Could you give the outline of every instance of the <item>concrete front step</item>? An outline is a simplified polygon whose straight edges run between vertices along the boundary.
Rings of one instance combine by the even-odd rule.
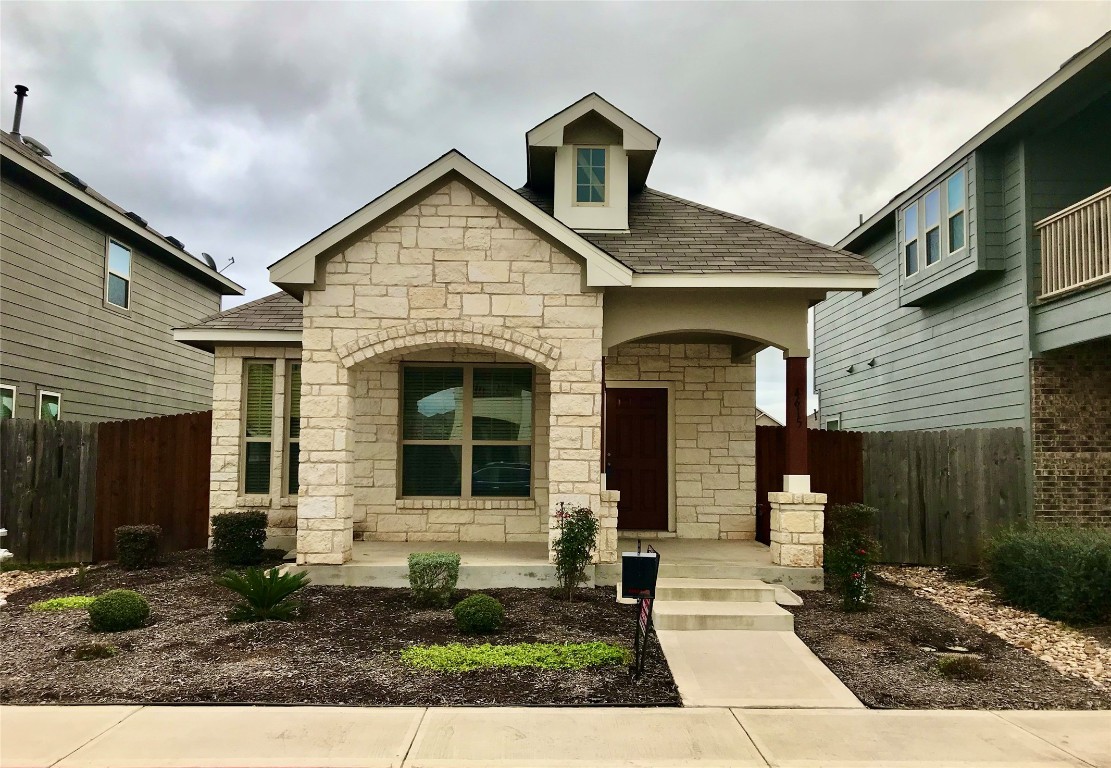
[[[773,602],[718,602],[696,601],[666,601],[656,600],[653,605],[653,620],[656,628],[660,630],[746,630],[793,631],[793,615]]]
[[[776,602],[775,588],[759,580],[741,579],[659,578],[657,582],[656,598],[661,601],[753,602]]]

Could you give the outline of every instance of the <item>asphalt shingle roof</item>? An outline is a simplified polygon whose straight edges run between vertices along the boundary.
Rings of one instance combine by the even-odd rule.
[[[597,233],[584,232],[580,234],[637,273],[656,274],[692,273],[803,272],[875,275],[877,270],[867,260],[849,252],[836,249],[766,224],[651,189],[647,188],[629,196],[629,232]],[[551,216],[552,199],[526,187],[517,192]]]
[[[276,331],[283,330],[302,331],[302,303],[285,292],[278,292],[232,308],[206,318],[191,326],[190,329],[231,330],[261,330]]]

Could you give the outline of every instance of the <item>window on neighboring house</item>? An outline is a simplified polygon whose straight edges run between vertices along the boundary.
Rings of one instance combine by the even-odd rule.
[[[60,393],[45,391],[40,391],[38,399],[38,416],[40,420],[47,421],[59,421],[61,414],[61,397]]]
[[[576,147],[576,189],[575,198],[576,204],[604,204],[606,189],[606,152],[605,148],[581,147]]]
[[[455,497],[527,497],[531,495],[533,391],[532,368],[518,366],[403,366],[401,423],[402,443],[401,468],[401,493],[405,496]]]
[[[2,385],[0,388],[0,420],[14,418],[15,411],[17,390],[14,386]]]
[[[288,382],[288,391],[286,401],[287,420],[286,457],[287,494],[291,496],[299,494],[299,444],[300,422],[301,373],[301,363],[296,362],[289,365]]]
[[[965,171],[961,170],[950,176],[946,183],[946,196],[948,247],[948,253],[954,253],[965,246],[966,236],[965,212],[966,204]]]
[[[243,440],[244,446],[243,491],[247,494],[265,494],[270,492],[270,482],[272,447],[274,373],[274,363],[270,361],[247,361],[246,366],[243,407]]]
[[[132,255],[131,250],[110,238],[108,242],[106,296],[107,302],[117,307],[125,309],[129,308],[130,300],[131,269]]]
[[[904,211],[904,234],[905,274],[909,276],[918,272],[918,204],[914,203]]]
[[[927,193],[924,200],[926,266],[930,266],[941,259],[940,199],[941,195],[940,186]]]
[[[827,421],[826,428],[827,431],[836,431],[840,429],[840,424],[839,419],[832,419]]]

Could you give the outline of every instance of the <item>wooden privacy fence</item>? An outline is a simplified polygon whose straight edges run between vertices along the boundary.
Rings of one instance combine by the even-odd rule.
[[[879,510],[877,534],[882,546],[882,558],[887,562],[932,565],[972,565],[980,561],[984,541],[998,528],[1026,519],[1026,472],[1023,432],[1019,427],[941,431],[855,432],[808,430],[808,448],[812,490],[829,495],[828,505],[863,502]],[[782,490],[784,427],[756,427],[757,484],[757,539],[767,542],[769,529],[768,491]]]
[[[4,545],[13,552],[14,563],[88,562],[114,558],[114,529],[120,525],[155,524],[162,527],[164,551],[172,551],[206,546],[211,429],[211,411],[136,420],[95,423],[6,420],[0,423],[0,523],[10,531]]]

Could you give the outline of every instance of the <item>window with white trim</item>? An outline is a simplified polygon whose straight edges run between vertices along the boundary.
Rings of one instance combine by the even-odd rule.
[[[132,253],[130,249],[109,237],[108,244],[106,287],[106,301],[111,305],[124,309],[128,309],[130,305],[131,291],[131,275]]]
[[[927,193],[924,199],[925,241],[925,265],[929,267],[941,259],[941,242],[940,205],[941,191],[939,187]]]
[[[45,421],[59,421],[61,414],[61,403],[62,399],[60,393],[40,390],[38,394],[38,419]]]
[[[607,152],[605,148],[599,147],[575,147],[575,205],[604,205],[606,200]]]
[[[950,176],[946,183],[947,233],[948,253],[952,254],[965,247],[966,239],[966,194],[965,173],[963,169]]]
[[[918,203],[913,203],[904,212],[904,262],[905,274],[909,276],[918,272]]]
[[[299,490],[299,447],[300,425],[301,371],[301,362],[290,362],[287,377],[286,417],[287,421],[286,438],[286,491],[289,496],[297,495]]]
[[[15,410],[16,406],[17,390],[15,386],[7,385],[0,385],[0,420],[14,418]]]
[[[266,494],[270,492],[270,481],[272,454],[274,379],[274,361],[263,361],[254,360],[245,362],[243,401],[243,438],[242,487],[244,494]]]
[[[901,237],[904,276],[909,277],[916,275],[923,268],[927,269],[954,255],[961,255],[967,244],[967,171],[963,166],[903,208],[901,222],[902,226]]]
[[[402,366],[401,449],[400,494],[407,497],[483,498],[531,496],[533,423],[533,368],[514,365],[420,365]]]

